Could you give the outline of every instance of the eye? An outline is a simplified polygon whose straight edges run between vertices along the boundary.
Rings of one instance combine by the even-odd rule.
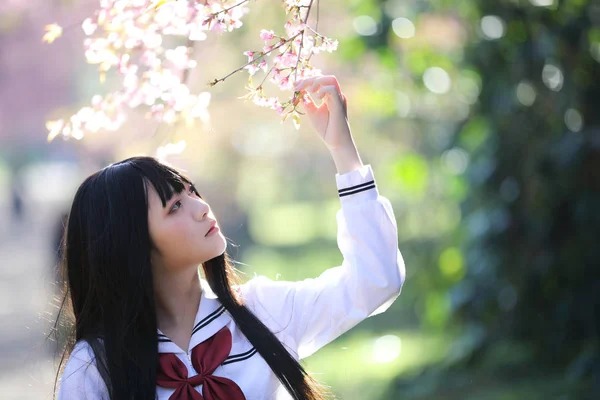
[[[179,200],[175,202],[169,213],[171,213],[170,214],[174,212],[179,208],[181,207],[181,201]],[[201,198],[203,197],[197,192],[195,187],[194,185],[190,185],[188,192],[190,194],[195,194],[199,195],[197,196]]]
[[[181,205],[181,201],[177,200],[179,201],[176,201],[173,205],[173,206],[169,212],[169,214],[170,214],[177,210]]]

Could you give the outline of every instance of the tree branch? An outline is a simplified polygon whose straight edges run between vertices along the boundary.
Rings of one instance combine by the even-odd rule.
[[[253,59],[245,64],[222,78],[216,79],[213,81],[209,82],[209,85],[212,86],[216,85],[219,82],[223,81],[232,75],[238,72],[243,69],[247,66],[262,58],[266,55],[277,49],[287,43],[294,40],[296,37],[300,36],[302,32],[300,32],[292,37],[284,41],[280,41],[280,43],[267,52],[261,52],[261,55]]]

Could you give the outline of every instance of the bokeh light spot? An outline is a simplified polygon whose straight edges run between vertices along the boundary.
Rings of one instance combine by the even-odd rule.
[[[481,29],[486,39],[493,40],[503,37],[506,31],[506,25],[504,21],[500,17],[492,15],[486,15],[481,20]]]
[[[558,67],[551,64],[546,64],[543,69],[542,74],[542,79],[545,85],[551,90],[557,92],[561,90],[564,82],[564,77],[562,71]]]
[[[448,93],[451,87],[451,79],[448,73],[443,69],[439,67],[431,67],[424,72],[423,79],[425,86],[432,92],[438,94],[443,94]]]
[[[565,114],[565,123],[568,129],[573,132],[580,132],[583,127],[584,122],[581,114],[578,110],[574,109],[568,109]]]
[[[532,106],[536,100],[537,94],[534,87],[528,82],[523,81],[517,85],[516,94],[518,101],[522,104],[526,106]]]
[[[469,159],[468,154],[465,150],[458,148],[453,148],[443,153],[442,157],[442,161],[444,166],[451,174],[455,175],[459,175],[463,173],[466,169],[468,164]]]
[[[401,340],[398,336],[392,335],[385,335],[375,340],[373,345],[372,356],[373,361],[377,363],[386,363],[390,362],[394,360],[399,356],[401,352],[402,344]]]
[[[406,39],[413,37],[415,34],[415,27],[413,23],[409,19],[400,17],[402,18],[397,18],[392,21],[392,28],[394,32],[398,37]]]
[[[359,35],[364,36],[371,36],[377,34],[377,22],[371,17],[366,15],[362,15],[357,17],[353,21],[353,26],[355,30]]]

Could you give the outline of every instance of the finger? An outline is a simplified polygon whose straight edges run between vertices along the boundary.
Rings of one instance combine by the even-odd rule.
[[[300,81],[296,83],[295,88],[296,91],[310,86],[314,88],[308,91],[315,92],[319,86],[324,84],[329,85],[336,85],[339,89],[339,84],[335,76],[331,75],[325,76],[317,76],[308,78]],[[317,83],[318,81],[318,85],[314,85]]]
[[[304,92],[302,94],[301,92],[302,103],[306,111],[310,114],[316,112],[319,108],[314,102],[310,95],[308,93]]]
[[[301,90],[304,87],[308,84],[312,84],[316,78],[320,77],[318,76],[314,76],[312,77],[306,78],[297,80],[294,85],[294,90],[297,91]]]
[[[316,103],[307,92],[304,95],[307,101],[302,103],[306,112],[306,115],[313,126],[317,127],[322,124],[324,120],[327,121],[329,117],[329,110],[327,105],[324,101],[322,104],[318,105]]]
[[[326,77],[321,77],[316,79],[313,83],[313,84],[306,90],[310,92],[314,92],[316,91],[322,86],[333,86],[339,91],[341,91],[339,85],[339,84],[335,76],[324,76]]]
[[[332,86],[322,86],[318,91],[316,97],[318,99],[322,99],[324,104],[326,104],[327,108],[332,111],[339,111],[343,114],[346,114],[346,109],[342,95],[338,92],[336,87]]]

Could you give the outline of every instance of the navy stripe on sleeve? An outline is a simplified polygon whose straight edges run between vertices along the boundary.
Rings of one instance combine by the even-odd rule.
[[[358,193],[375,188],[376,186],[375,182],[376,181],[372,180],[371,181],[361,184],[346,188],[338,190],[339,196],[340,197],[346,196]]]

